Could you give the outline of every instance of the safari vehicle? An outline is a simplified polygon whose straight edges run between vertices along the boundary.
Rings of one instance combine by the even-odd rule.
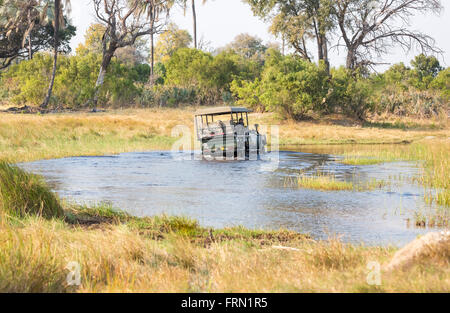
[[[258,159],[261,154],[265,153],[266,141],[266,136],[259,133],[258,124],[255,124],[255,129],[249,129],[248,114],[252,111],[246,108],[234,107],[217,107],[215,108],[205,109],[197,111],[195,115],[195,123],[197,138],[201,143],[202,154],[204,158],[229,159],[247,160]]]

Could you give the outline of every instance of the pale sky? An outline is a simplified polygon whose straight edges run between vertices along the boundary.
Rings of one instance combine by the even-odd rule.
[[[246,33],[257,36],[266,42],[277,42],[276,38],[268,32],[269,25],[261,21],[258,17],[254,17],[248,5],[239,0],[210,0],[204,5],[198,0],[196,4],[197,18],[197,28],[198,38],[210,42],[212,48],[222,47],[233,40],[239,33]],[[419,30],[433,37],[438,45],[444,52],[443,56],[438,58],[444,66],[449,66],[450,62],[450,0],[443,0],[444,9],[440,16],[430,15],[419,15],[412,18],[412,24],[410,29]],[[71,44],[73,51],[79,43],[84,41],[84,34],[90,24],[95,22],[92,0],[72,0],[71,22],[77,27],[77,36],[72,39]],[[184,17],[182,8],[177,7],[171,11],[171,21],[177,24],[180,28],[188,30],[192,35],[192,16],[189,8]],[[414,51],[406,55],[401,48],[384,57],[383,61],[391,64],[401,62],[408,64],[413,57],[420,52]],[[345,63],[345,50],[340,51],[330,50],[331,65],[337,66]],[[312,52],[316,50],[314,45],[310,44],[308,49]],[[377,70],[383,71],[387,66],[379,66]]]

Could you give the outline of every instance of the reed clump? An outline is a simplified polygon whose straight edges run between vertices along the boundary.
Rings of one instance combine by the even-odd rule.
[[[17,217],[24,217],[28,215],[37,215],[46,218],[53,218],[63,216],[63,210],[56,195],[53,194],[42,178],[36,175],[28,173],[15,165],[11,165],[4,161],[0,161],[0,211],[5,214]]]

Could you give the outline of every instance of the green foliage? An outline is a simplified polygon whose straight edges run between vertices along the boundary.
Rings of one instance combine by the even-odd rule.
[[[261,101],[260,96],[262,94],[261,83],[258,78],[253,81],[245,80],[241,81],[237,80],[234,80],[231,85],[231,90],[236,97],[238,99],[236,103],[242,106],[248,107],[256,111],[264,111],[265,108]]]
[[[440,65],[438,60],[433,56],[428,57],[423,54],[417,55],[411,63],[414,69],[414,77],[412,83],[413,86],[419,89],[427,89],[433,80],[443,68]]]
[[[102,55],[90,53],[74,56],[62,56],[58,58],[58,64],[52,100],[53,106],[60,105],[74,108],[82,105],[92,98],[95,92],[95,85]],[[35,105],[40,103],[45,96],[47,86],[50,79],[52,64],[52,57],[47,54],[36,54],[32,60],[23,61],[16,65],[11,66],[2,77],[2,88],[7,95],[11,102],[18,104],[28,104]],[[114,60],[110,66],[100,96],[101,102],[105,104],[117,104],[133,102],[141,91],[137,84],[147,82],[150,71],[149,65],[139,64],[135,66],[128,66]]]
[[[431,88],[432,88],[439,91],[444,100],[448,102],[450,101],[450,67],[446,68],[446,69],[441,71],[432,82],[431,84]]]
[[[239,55],[245,58],[250,59],[257,61],[262,61],[264,57],[265,53],[268,48],[263,44],[262,40],[257,37],[245,33],[237,35],[231,43],[226,46],[225,48],[233,51]]]
[[[372,87],[369,80],[356,75],[356,77],[352,75],[351,71],[343,67],[337,69],[332,71],[332,92],[330,96],[330,101],[333,105],[336,108],[346,115],[360,119],[364,119],[367,113],[374,109],[370,96],[372,93]]]
[[[167,70],[164,64],[160,62],[159,62],[155,64],[154,68],[155,80],[155,84],[159,85],[163,85],[165,82]]]
[[[170,24],[167,30],[159,36],[155,49],[155,59],[157,62],[166,63],[177,50],[182,48],[186,48],[192,43],[192,38],[189,33],[185,30],[181,30],[174,24]]]
[[[196,96],[196,102],[201,104],[206,103],[214,104],[222,100],[224,96],[228,98],[227,102],[232,102],[229,94],[231,82],[235,79],[256,79],[259,70],[256,62],[248,60],[232,51],[226,51],[221,53],[214,57],[210,54],[199,50],[186,48],[181,48],[176,51],[166,64],[166,77],[165,82],[166,86],[195,90]]]
[[[63,217],[63,210],[58,200],[40,177],[26,172],[16,166],[10,165],[6,162],[0,161],[0,211],[5,213],[11,216],[22,217],[29,215],[38,215],[46,218]]]
[[[166,83],[169,85],[173,85],[181,87],[197,87],[199,88],[208,87],[209,83],[209,69],[214,58],[209,54],[196,49],[182,48],[177,50],[169,60],[166,65],[167,73]]]
[[[427,118],[438,115],[443,111],[448,110],[448,101],[450,96],[449,69],[443,70],[438,61],[435,57],[427,57],[421,54],[411,62],[412,68],[407,67],[403,63],[395,64],[382,74],[375,75],[369,80],[372,87],[371,99],[376,105],[375,109],[379,113],[387,113],[404,116],[413,116],[423,118]]]
[[[401,62],[392,66],[382,74],[361,74],[341,68],[333,68],[329,76],[323,63],[316,64],[294,55],[283,56],[277,49],[269,49],[262,55],[265,48],[260,41],[248,37],[234,43],[236,47],[223,50],[216,55],[195,49],[180,47],[173,50],[164,63],[155,63],[155,84],[147,84],[150,74],[150,66],[134,59],[134,50],[124,51],[125,55],[114,57],[108,69],[99,97],[99,104],[118,106],[138,104],[142,106],[175,107],[182,105],[202,104],[215,105],[221,103],[229,105],[235,104],[249,107],[257,111],[277,112],[283,116],[298,120],[309,116],[313,113],[326,114],[336,112],[362,120],[371,112],[422,117],[435,116],[448,109],[450,94],[450,69],[442,69],[436,58],[419,55],[411,63],[411,68]],[[101,62],[99,41],[102,30],[94,25],[86,37],[86,43],[78,47],[76,56],[61,55],[59,59],[51,105],[55,107],[79,108],[94,96],[96,81]],[[32,60],[25,60],[10,67],[0,74],[0,95],[4,102],[33,105],[40,104],[45,95],[52,69],[52,58],[49,54],[37,53]]]
[[[99,23],[94,23],[96,24],[91,24],[86,32],[85,37],[85,43],[80,43],[76,50],[77,55],[85,55],[91,53],[98,54],[102,53],[102,38],[106,30],[105,26]]]
[[[252,106],[262,105],[266,110],[280,113],[294,119],[303,119],[309,111],[314,110],[320,111],[324,109],[326,97],[328,92],[328,76],[323,64],[318,65],[292,56],[283,56],[278,52],[272,50],[268,55],[264,69],[260,81],[248,82],[242,82],[241,85],[237,82],[233,83],[233,91],[238,97],[246,96],[246,99],[243,98],[238,102],[242,104],[246,102]]]
[[[45,97],[52,66],[52,60],[51,56],[43,54],[36,54],[32,60],[28,61],[24,61],[16,65],[11,66],[7,72],[2,75],[2,87],[8,95],[9,98],[12,102],[20,104],[25,103],[38,103]]]

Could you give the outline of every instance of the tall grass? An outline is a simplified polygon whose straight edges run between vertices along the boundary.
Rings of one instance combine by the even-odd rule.
[[[345,156],[343,163],[357,165],[367,165],[366,159],[371,160],[371,164],[400,161],[411,161],[416,162],[421,169],[421,174],[414,180],[427,189],[433,189],[435,190],[426,192],[427,201],[432,202],[436,202],[437,204],[449,207],[450,203],[450,140],[431,139],[419,141],[411,144],[392,147],[377,146],[366,149],[360,148],[357,149],[353,148],[343,152]]]
[[[174,110],[152,110],[126,111],[90,114],[84,113],[45,115],[29,115],[0,113],[0,158],[21,162],[32,161],[34,160],[74,156],[114,154],[133,151],[160,150],[169,150],[177,138],[171,138],[172,128],[179,124],[193,126],[193,111]]]
[[[374,261],[383,264],[388,263],[397,249],[345,244],[334,238],[326,241],[298,240],[286,241],[282,244],[296,250],[280,250],[272,247],[281,244],[276,239],[261,241],[251,245],[244,240],[213,241],[209,244],[193,241],[191,237],[169,233],[165,238],[153,239],[126,224],[103,225],[97,228],[75,227],[56,220],[47,221],[40,218],[23,219],[21,228],[4,223],[0,232],[0,291],[5,292],[309,292],[449,292],[448,278],[448,253],[438,258],[420,260],[408,271],[381,272],[382,286],[372,286],[367,283],[368,270],[367,264]],[[70,261],[80,264],[81,286],[68,286],[65,279],[70,270],[65,268]],[[265,232],[267,238],[271,232]]]
[[[50,190],[41,177],[28,173],[16,166],[0,161],[0,211],[1,211],[11,216],[22,217],[29,215],[38,215],[47,218],[60,217],[63,215],[63,211],[56,196]]]
[[[318,172],[313,175],[309,175],[301,171],[296,177],[286,177],[284,181],[284,187],[319,190],[322,191],[348,191],[359,192],[380,189],[390,185],[388,181],[374,179],[367,181],[361,181],[357,182],[341,180],[338,180],[335,175],[327,173]]]
[[[315,176],[298,175],[297,180],[297,184],[298,188],[314,189],[318,190],[331,191],[354,190],[354,186],[352,182],[342,181],[337,180],[334,176],[331,175],[319,174]]]

